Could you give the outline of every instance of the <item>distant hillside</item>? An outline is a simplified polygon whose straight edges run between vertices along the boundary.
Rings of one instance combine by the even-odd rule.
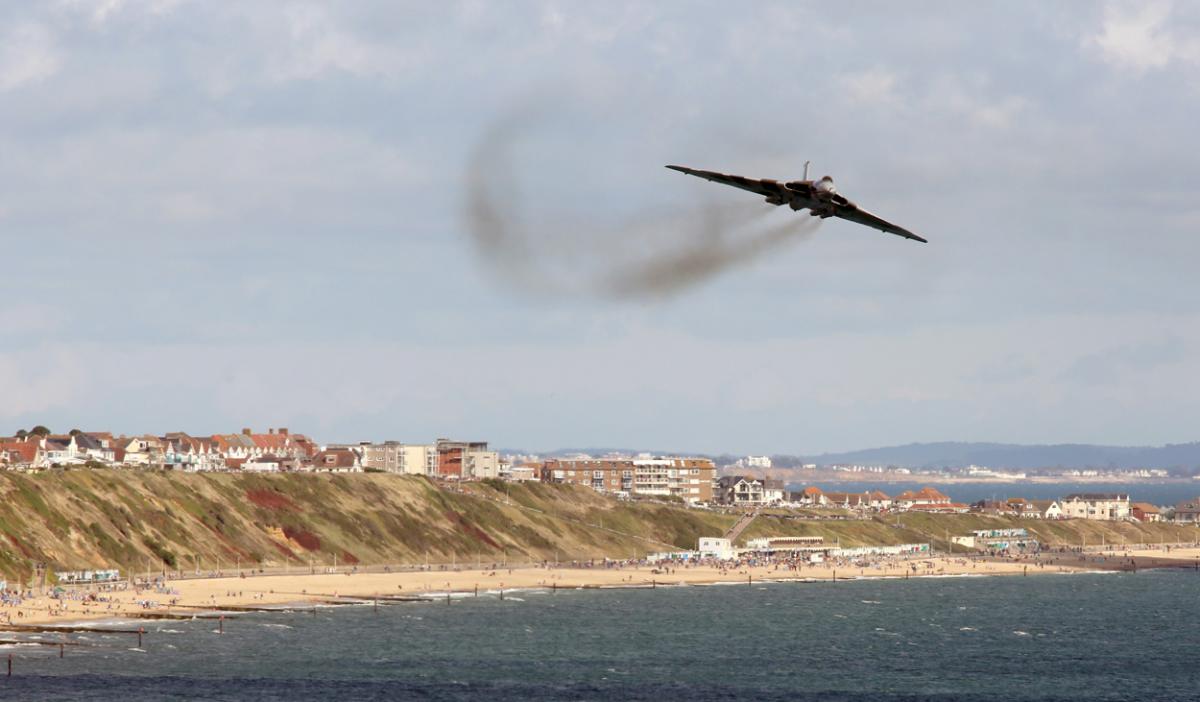
[[[1200,442],[1152,447],[1124,447],[1081,444],[1027,445],[972,442],[937,442],[912,444],[839,453],[828,453],[797,460],[821,465],[842,464],[890,465],[915,468],[961,467],[974,464],[996,468],[1034,469],[1043,468],[1169,468],[1194,473],[1200,466]]]

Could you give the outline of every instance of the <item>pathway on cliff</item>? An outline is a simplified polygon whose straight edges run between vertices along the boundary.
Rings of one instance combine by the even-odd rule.
[[[723,537],[729,540],[732,545],[740,535],[754,520],[759,515],[759,509],[745,513],[726,533]]]

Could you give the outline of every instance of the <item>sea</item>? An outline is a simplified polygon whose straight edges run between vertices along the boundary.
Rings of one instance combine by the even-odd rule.
[[[642,700],[651,702],[729,700],[913,701],[918,700],[1200,700],[1200,572],[1164,570],[1120,573],[794,583],[760,583],[642,589],[527,591],[425,602],[240,615],[226,620],[142,621],[146,633],[140,649],[133,634],[70,633],[62,658],[57,647],[24,644],[0,648],[0,700],[514,700]],[[3,653],[14,655],[12,677],[4,677]],[[42,640],[59,641],[58,634],[41,634]]]
[[[1130,483],[1090,483],[977,482],[934,483],[918,481],[873,482],[869,481],[816,481],[812,483],[790,483],[787,489],[798,491],[811,484],[829,492],[860,493],[877,489],[893,496],[905,490],[916,490],[929,484],[958,502],[970,504],[985,499],[1004,499],[1010,497],[1019,497],[1029,499],[1059,499],[1074,493],[1114,493],[1129,494],[1132,500],[1162,506],[1174,506],[1179,502],[1200,497],[1200,480],[1167,482],[1141,481]]]

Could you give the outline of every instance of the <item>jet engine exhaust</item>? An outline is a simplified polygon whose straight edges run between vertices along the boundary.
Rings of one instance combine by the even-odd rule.
[[[526,114],[496,121],[482,136],[470,156],[466,171],[464,221],[478,254],[499,273],[502,281],[521,292],[541,296],[548,293],[625,300],[671,297],[734,269],[743,266],[784,245],[809,238],[821,224],[819,219],[797,218],[784,208],[788,221],[767,226],[762,221],[777,209],[761,202],[707,200],[698,208],[664,214],[646,209],[638,210],[616,222],[595,224],[595,218],[581,212],[551,212],[551,206],[541,208],[521,200],[521,186],[534,172],[519,167],[515,156],[535,138],[540,119]]]

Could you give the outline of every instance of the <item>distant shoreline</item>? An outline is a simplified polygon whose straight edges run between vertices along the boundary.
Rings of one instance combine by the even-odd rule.
[[[1041,476],[1014,478],[983,476],[949,476],[918,474],[876,473],[856,473],[820,471],[809,471],[798,469],[771,469],[745,472],[754,474],[767,473],[770,477],[790,482],[867,483],[968,484],[995,484],[1010,485],[1033,484],[1072,484],[1193,485],[1200,491],[1200,480],[1180,477],[1160,478],[1097,476],[1071,476],[1067,477]]]
[[[363,573],[346,572],[309,574],[232,576],[168,581],[169,594],[150,590],[101,593],[117,601],[90,605],[68,600],[66,609],[50,613],[58,602],[45,596],[29,599],[19,607],[24,616],[17,618],[15,607],[1,607],[0,612],[13,614],[12,627],[0,623],[0,630],[20,632],[83,625],[112,620],[128,621],[244,614],[251,612],[341,605],[425,601],[439,602],[476,596],[499,598],[528,590],[623,589],[717,585],[737,586],[768,582],[812,583],[866,579],[893,580],[928,577],[1017,576],[1200,567],[1200,548],[1193,547],[1149,548],[1046,555],[1051,561],[1040,564],[1031,560],[978,559],[941,555],[882,560],[868,565],[837,563],[804,564],[798,571],[773,565],[716,567],[712,565],[681,567],[639,565],[622,567],[539,567]],[[151,600],[152,606],[137,604]]]

